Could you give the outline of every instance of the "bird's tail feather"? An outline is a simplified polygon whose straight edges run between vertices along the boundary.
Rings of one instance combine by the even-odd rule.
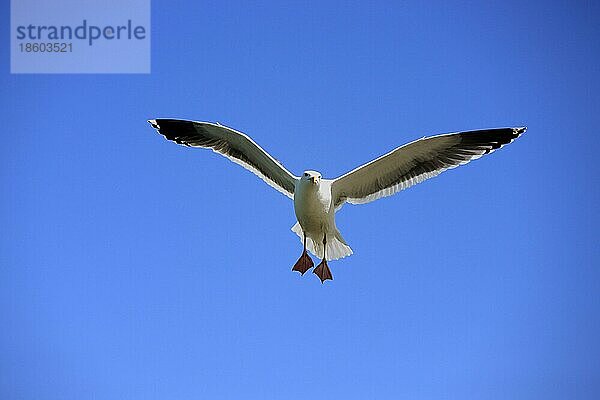
[[[334,236],[327,238],[326,257],[328,261],[335,260],[354,254],[352,250],[346,243],[339,232],[337,230]],[[307,243],[307,250],[317,257],[319,258],[323,258],[323,252],[324,248],[323,243],[319,240],[314,240],[308,236]],[[303,231],[299,223],[297,223],[290,229],[299,236],[301,242],[303,242]]]

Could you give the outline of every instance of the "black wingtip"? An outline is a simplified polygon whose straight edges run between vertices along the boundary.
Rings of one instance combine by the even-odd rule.
[[[525,126],[521,126],[523,127],[517,127],[513,128],[514,133],[518,135],[520,135],[526,132],[527,131],[527,127]]]

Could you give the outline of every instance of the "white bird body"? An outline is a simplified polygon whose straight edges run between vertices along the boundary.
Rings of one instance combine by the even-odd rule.
[[[324,257],[324,251],[327,260],[335,260],[350,255],[352,251],[340,234],[335,222],[335,209],[331,189],[331,181],[322,179],[321,175],[315,171],[306,171],[302,177],[296,181],[294,196],[294,210],[298,223],[291,228],[302,240],[304,234],[308,238],[307,249],[320,258]],[[327,238],[326,246],[323,246],[324,238]]]
[[[344,203],[361,204],[389,196],[448,170],[490,153],[519,137],[525,131],[526,127],[485,129],[424,137],[399,147],[333,180],[325,179],[317,171],[306,171],[299,177],[294,175],[248,136],[220,124],[173,119],[158,119],[147,121],[166,138],[180,144],[191,147],[209,148],[252,172],[278,191],[293,199],[297,222],[292,228],[304,244],[304,252],[292,270],[303,273],[314,266],[307,250],[323,260],[313,271],[322,281],[333,278],[326,261],[345,257],[353,253],[341,235],[336,225],[335,214]]]
[[[294,200],[294,210],[298,222],[305,232],[310,236],[326,233],[330,233],[334,225],[334,213],[330,212],[331,206],[331,197],[330,188],[313,183],[309,180],[305,179],[299,179],[295,187]]]

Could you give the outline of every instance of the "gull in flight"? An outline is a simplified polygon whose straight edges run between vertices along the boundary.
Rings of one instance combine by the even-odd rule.
[[[295,176],[245,134],[216,123],[174,119],[157,119],[148,121],[159,133],[169,140],[185,146],[211,149],[252,172],[268,184],[294,201],[294,210],[298,221],[292,228],[303,244],[303,253],[292,269],[303,274],[315,265],[306,250],[322,260],[313,271],[322,281],[333,279],[327,262],[351,255],[352,251],[336,227],[335,214],[344,203],[359,204],[367,203],[383,197],[389,196],[439,174],[487,154],[511,142],[525,132],[526,127],[488,129],[438,135],[419,139],[404,145],[335,179],[324,179],[318,171],[307,170],[300,176]]]

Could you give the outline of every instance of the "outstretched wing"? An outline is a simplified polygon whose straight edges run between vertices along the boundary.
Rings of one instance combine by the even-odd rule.
[[[186,146],[193,147],[209,148],[252,172],[278,191],[293,199],[295,181],[299,178],[290,173],[286,168],[264,150],[249,137],[242,133],[221,125],[212,123],[173,119],[157,119],[148,121],[157,131],[167,139]]]
[[[502,128],[472,131],[425,137],[402,146],[332,181],[332,191],[335,207],[339,207],[346,201],[353,204],[363,204],[383,197],[389,196],[439,174],[448,169],[454,168],[491,152],[511,142],[525,132],[526,127],[517,128]]]

